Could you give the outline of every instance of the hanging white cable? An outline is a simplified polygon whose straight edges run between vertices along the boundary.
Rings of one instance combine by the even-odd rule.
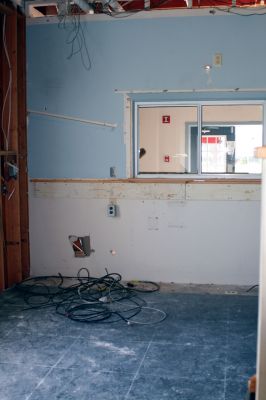
[[[11,119],[11,117],[12,97],[11,93],[12,83],[12,71],[11,64],[8,52],[6,40],[6,15],[4,15],[3,20],[3,33],[2,33],[4,52],[7,60],[9,71],[9,81],[6,93],[4,97],[2,112],[2,129],[5,141],[5,148],[7,152],[9,148],[10,131]],[[4,123],[4,116],[7,100],[8,98],[8,114],[7,131],[5,130]]]

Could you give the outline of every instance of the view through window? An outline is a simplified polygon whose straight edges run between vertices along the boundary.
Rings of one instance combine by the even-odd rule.
[[[262,145],[263,141],[263,104],[252,103],[236,104],[189,104],[181,105],[177,104],[157,105],[141,103],[137,108],[137,128],[135,140],[136,145],[135,168],[136,175],[143,174],[232,174],[261,174],[261,162],[254,157],[254,149]]]

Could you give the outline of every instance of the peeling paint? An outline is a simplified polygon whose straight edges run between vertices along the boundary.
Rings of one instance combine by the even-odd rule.
[[[248,201],[260,201],[260,185],[254,184],[217,184],[213,183],[209,184],[162,183],[137,183],[105,182],[69,182],[65,183],[61,182],[32,182],[31,186],[33,197],[38,198],[61,198],[94,199],[113,199],[117,200],[121,199],[136,200],[164,200],[184,202],[187,200],[191,201],[196,200],[207,200]]]
[[[246,184],[234,184],[230,185],[216,184],[208,184],[204,185],[200,184],[187,184],[186,187],[186,199],[191,201],[196,200],[212,201],[215,200],[241,201],[260,201],[260,193],[261,189],[259,185],[253,184],[248,184],[248,190]]]
[[[38,198],[76,198],[99,199],[117,199],[162,200],[184,200],[185,196],[185,184],[155,184],[151,183],[147,184],[115,183],[98,183],[83,183],[71,182],[67,183],[57,182],[34,182],[32,187],[33,191],[33,197]]]

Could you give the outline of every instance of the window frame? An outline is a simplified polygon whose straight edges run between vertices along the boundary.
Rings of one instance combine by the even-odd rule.
[[[263,131],[262,138],[262,146],[266,143],[266,100],[226,100],[218,101],[220,100],[197,101],[161,101],[135,101],[133,108],[132,151],[132,159],[133,163],[132,168],[134,178],[149,179],[182,179],[208,180],[218,179],[253,180],[261,179],[261,174],[245,173],[201,173],[201,135],[199,135],[197,161],[198,173],[173,173],[169,174],[159,173],[139,173],[139,153],[139,108],[168,107],[180,106],[181,107],[197,107],[197,113],[199,133],[202,129],[202,126],[207,124],[202,124],[202,106],[248,105],[259,105],[263,107],[262,118],[262,127]]]

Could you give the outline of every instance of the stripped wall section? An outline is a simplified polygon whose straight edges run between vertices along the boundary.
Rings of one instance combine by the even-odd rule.
[[[168,184],[76,182],[31,182],[30,218],[32,274],[54,274],[58,272],[75,275],[80,267],[87,266],[93,275],[100,275],[104,273],[104,268],[121,273],[125,279],[145,279],[168,282],[232,284],[253,284],[258,282],[259,248],[259,211],[260,185],[244,184]],[[81,236],[91,234],[91,243],[95,251],[90,257],[79,259],[75,258],[68,240],[70,234]],[[118,206],[118,217],[107,217],[107,206],[111,201]]]

